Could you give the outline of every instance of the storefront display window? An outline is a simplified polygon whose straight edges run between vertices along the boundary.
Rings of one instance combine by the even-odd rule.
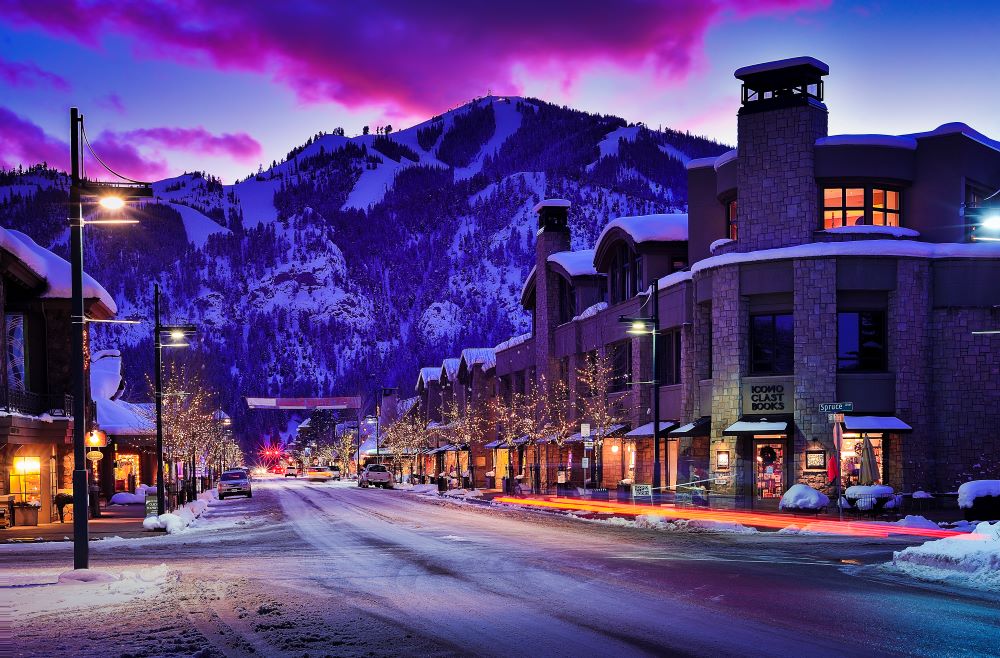
[[[842,445],[841,456],[841,471],[843,475],[843,487],[847,487],[860,484],[861,464],[864,447],[864,439],[866,435],[872,445],[876,466],[875,472],[878,479],[872,484],[881,484],[883,480],[883,440],[881,434],[860,435],[854,434],[845,434]]]
[[[755,469],[755,484],[757,499],[763,499],[779,498],[784,494],[785,447],[783,442],[775,441],[755,441],[754,448],[756,462]]]
[[[40,502],[41,487],[40,464],[40,457],[25,457],[14,457],[10,477],[10,494],[15,496],[15,502]]]

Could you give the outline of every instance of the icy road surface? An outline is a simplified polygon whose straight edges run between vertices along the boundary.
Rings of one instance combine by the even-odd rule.
[[[9,612],[10,633],[0,629],[0,654],[52,656],[379,656],[386,655],[607,656],[660,655],[995,655],[1000,629],[1000,604],[992,595],[929,586],[853,565],[881,563],[906,544],[900,540],[661,532],[599,525],[542,513],[490,509],[399,491],[363,490],[347,484],[277,480],[255,483],[255,498],[215,502],[195,526],[180,535],[91,543],[93,568],[132,575],[141,585],[54,583],[71,562],[70,544],[0,546],[0,623]]]

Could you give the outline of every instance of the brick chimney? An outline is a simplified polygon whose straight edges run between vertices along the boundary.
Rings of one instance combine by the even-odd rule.
[[[568,226],[568,210],[571,205],[569,201],[562,199],[549,199],[539,202],[533,209],[538,215],[538,229],[536,235],[534,334],[535,342],[535,358],[536,374],[539,378],[544,375],[546,382],[551,382],[558,372],[556,360],[551,357],[554,347],[554,332],[559,323],[559,275],[552,272],[547,260],[550,254],[570,250],[570,232]]]
[[[815,179],[814,148],[816,140],[827,135],[828,111],[823,102],[823,77],[829,73],[829,66],[811,57],[798,57],[739,68],[734,76],[742,81],[742,105],[738,113],[737,216],[739,239],[736,249],[742,252],[796,245],[813,241],[813,232],[819,227],[818,191]]]

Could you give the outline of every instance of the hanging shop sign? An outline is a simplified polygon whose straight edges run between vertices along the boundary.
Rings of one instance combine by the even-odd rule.
[[[742,383],[742,414],[749,415],[785,414],[794,412],[794,378],[769,378],[744,379]]]
[[[103,453],[98,450],[91,450],[86,453],[86,458],[91,461],[100,461],[103,457]]]

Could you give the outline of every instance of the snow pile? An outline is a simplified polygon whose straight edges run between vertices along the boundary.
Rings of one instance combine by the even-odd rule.
[[[582,518],[573,513],[569,514],[575,518],[589,522],[605,525],[672,532],[680,532],[701,533],[705,532],[735,534],[758,534],[757,529],[733,522],[726,522],[704,519],[670,519],[657,515],[637,515],[634,520],[617,517],[601,519]]]
[[[470,498],[481,498],[483,494],[481,490],[452,489],[442,494],[443,496],[451,498],[461,498],[465,499]]]
[[[1000,480],[974,480],[965,483],[960,486],[958,490],[958,504],[960,508],[967,509],[972,507],[976,498],[993,496],[1000,498]]]
[[[156,516],[145,517],[142,527],[146,530],[165,530],[169,534],[179,533],[192,524],[207,508],[210,501],[215,500],[216,496],[215,490],[211,490],[200,494],[197,500],[188,503],[173,513],[167,513]]]
[[[940,528],[935,522],[931,521],[924,517],[919,515],[908,515],[892,523],[895,525],[908,528],[932,529],[936,530]]]
[[[913,492],[911,497],[914,499],[930,499],[934,498],[933,494],[920,490]]]
[[[817,511],[826,508],[829,504],[829,498],[822,493],[802,483],[798,483],[789,488],[782,497],[779,505],[779,509],[784,510],[804,510]]]
[[[977,525],[973,533],[929,541],[921,545],[907,548],[894,554],[890,565],[916,578],[934,581],[961,582],[972,587],[995,591],[1000,587],[1000,522],[982,522]]]
[[[419,484],[417,485],[411,485],[399,487],[400,486],[395,487],[417,494],[421,494],[438,493],[438,486],[434,484]]]
[[[116,505],[144,504],[146,494],[156,494],[156,487],[150,486],[143,484],[138,484],[134,493],[120,492],[113,495],[109,504]]]
[[[878,498],[892,495],[894,491],[892,487],[885,485],[857,485],[846,488],[845,495],[846,499],[855,501],[854,506],[858,509],[864,511],[871,510],[875,505]],[[885,508],[894,508],[897,501],[896,496],[884,505]]]
[[[88,569],[74,570],[54,574],[50,571],[40,571],[26,570],[18,580],[19,585],[30,587],[34,594],[29,596],[19,596],[11,598],[13,618],[78,609],[92,610],[106,606],[125,603],[135,598],[155,596],[168,582],[171,576],[169,569],[164,563],[156,566],[118,572]]]

